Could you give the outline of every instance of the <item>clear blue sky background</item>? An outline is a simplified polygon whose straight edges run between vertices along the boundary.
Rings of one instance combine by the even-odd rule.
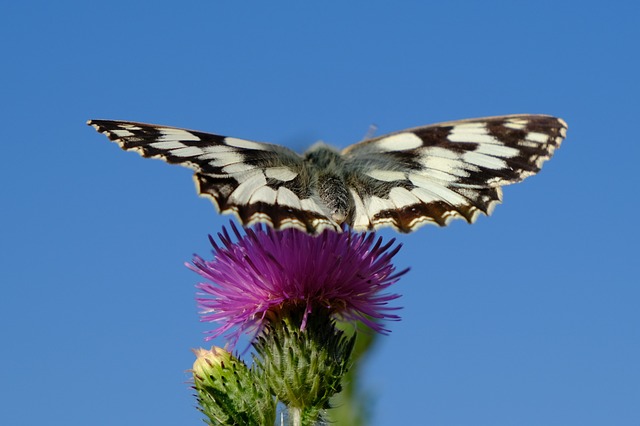
[[[189,349],[205,344],[194,300],[196,276],[182,265],[194,252],[208,254],[207,234],[217,232],[230,218],[217,215],[209,201],[196,196],[189,171],[126,153],[84,124],[91,117],[153,122],[284,144],[301,151],[319,138],[342,147],[360,140],[373,123],[379,134],[438,121],[514,113],[546,113],[563,117],[569,124],[568,140],[538,176],[505,190],[505,203],[471,227],[461,222],[443,229],[428,226],[400,239],[404,244],[396,264],[413,269],[398,285],[403,317],[367,361],[365,386],[375,397],[372,425],[497,426],[640,425],[640,285],[638,277],[639,143],[640,16],[636,2],[547,1],[525,2],[327,1],[321,2],[119,1],[106,2],[52,1],[4,2],[0,8],[2,158],[0,200],[2,292],[0,298],[0,425],[201,425],[187,381],[193,357]]]

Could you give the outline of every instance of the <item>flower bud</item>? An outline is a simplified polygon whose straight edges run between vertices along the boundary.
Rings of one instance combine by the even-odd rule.
[[[319,309],[305,316],[303,311],[286,311],[280,320],[267,324],[254,343],[257,354],[254,358],[256,364],[264,376],[272,391],[278,399],[288,406],[290,411],[294,409],[303,420],[302,424],[315,424],[315,420],[323,418],[325,409],[329,407],[329,399],[341,389],[341,379],[348,370],[351,352],[355,341],[355,335],[349,339],[344,332],[337,329],[328,312]],[[306,321],[306,328],[302,330],[301,324]]]
[[[223,348],[213,347],[209,350],[201,349],[193,350],[197,358],[193,365],[194,388],[196,389],[200,410],[208,417],[210,425],[255,425],[274,424],[276,413],[275,399],[252,371],[245,364]]]

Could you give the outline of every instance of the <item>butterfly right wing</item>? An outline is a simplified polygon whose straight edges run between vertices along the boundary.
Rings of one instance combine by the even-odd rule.
[[[287,148],[277,145],[256,142],[213,134],[170,127],[126,121],[91,120],[87,123],[116,143],[123,149],[134,151],[147,158],[159,158],[169,163],[181,165],[195,170],[194,180],[200,195],[210,198],[221,213],[234,213],[245,226],[264,221],[276,229],[291,227],[314,233],[326,228],[339,230],[339,225],[327,217],[326,208],[314,195],[312,171],[306,167],[301,156]]]
[[[545,161],[549,159],[565,137],[567,126],[563,120],[552,116],[524,114],[464,120],[442,123],[405,130],[356,144],[342,150],[349,174],[348,185],[353,197],[355,207],[350,223],[354,229],[361,230],[390,225],[403,232],[410,232],[426,222],[445,226],[452,218],[463,218],[472,224],[480,213],[489,215],[502,198],[502,186],[515,183],[538,172]]]

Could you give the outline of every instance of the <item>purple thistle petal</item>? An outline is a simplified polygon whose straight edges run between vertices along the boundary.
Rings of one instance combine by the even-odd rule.
[[[284,309],[295,307],[304,310],[303,329],[308,315],[313,309],[327,309],[333,315],[349,321],[361,321],[373,330],[385,334],[389,332],[378,320],[399,320],[398,316],[388,312],[400,308],[387,306],[389,301],[399,298],[399,294],[385,294],[381,292],[397,281],[408,269],[396,273],[391,261],[402,245],[394,245],[394,239],[383,245],[381,238],[376,239],[374,234],[356,234],[349,231],[338,233],[327,231],[318,236],[311,236],[294,228],[277,231],[259,226],[245,231],[244,237],[232,222],[233,239],[225,227],[218,235],[219,244],[210,236],[214,257],[210,262],[195,255],[191,264],[185,264],[207,280],[195,286],[200,290],[197,298],[202,321],[221,323],[218,328],[208,333],[207,341],[224,334],[234,345],[241,333],[257,333],[268,318]]]

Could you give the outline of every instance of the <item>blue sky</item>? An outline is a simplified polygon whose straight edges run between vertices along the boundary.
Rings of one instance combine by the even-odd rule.
[[[196,276],[182,265],[193,253],[208,254],[207,234],[217,232],[230,218],[217,215],[208,200],[196,196],[189,171],[126,153],[84,124],[88,118],[122,119],[166,124],[287,145],[301,151],[318,139],[343,147],[360,140],[373,123],[379,134],[438,121],[514,113],[545,113],[563,117],[569,124],[568,139],[539,175],[505,190],[504,204],[475,224],[455,223],[447,228],[426,227],[398,239],[405,245],[397,258],[397,266],[413,268],[398,284],[403,320],[394,324],[367,361],[364,385],[375,397],[372,425],[638,425],[640,420],[640,329],[638,263],[638,123],[640,89],[639,12],[636,2],[543,1],[529,2],[203,2],[32,2],[6,2],[0,8],[2,155],[0,198],[0,259],[2,271],[0,377],[0,425],[201,425],[187,381],[194,348],[205,344],[194,300]]]

